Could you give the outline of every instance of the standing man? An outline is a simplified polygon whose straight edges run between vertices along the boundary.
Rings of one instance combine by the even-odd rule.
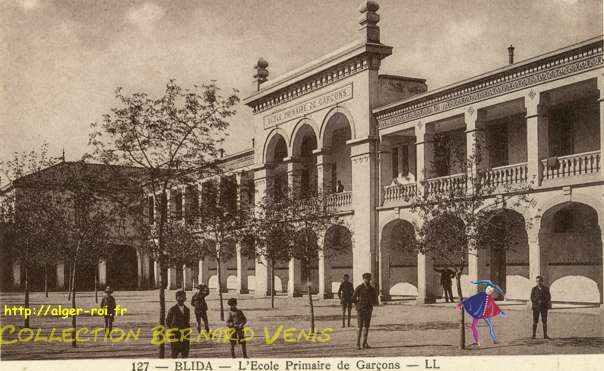
[[[171,354],[172,358],[177,358],[180,353],[183,358],[187,358],[189,353],[191,328],[190,327],[190,309],[185,305],[186,297],[186,293],[182,290],[176,291],[176,298],[177,304],[170,308],[167,314],[166,321],[166,325],[168,329],[177,329],[179,330],[176,335],[177,341],[171,342]]]
[[[378,305],[378,292],[371,284],[371,273],[365,273],[362,275],[363,283],[356,288],[352,297],[352,302],[356,305],[358,324],[357,345],[357,349],[367,348],[371,348],[367,342],[373,307],[374,305]],[[362,348],[361,347],[361,335],[363,335]]]
[[[532,338],[535,339],[539,316],[541,315],[543,329],[544,339],[550,339],[547,334],[547,320],[548,310],[551,309],[551,295],[548,287],[544,285],[542,276],[537,276],[536,281],[537,285],[531,290],[531,297],[533,316]]]
[[[345,191],[343,190],[345,190],[343,185],[339,179],[337,182],[336,191],[336,193],[341,193]]]
[[[351,318],[352,302],[352,297],[354,292],[354,288],[352,284],[349,280],[349,275],[344,273],[343,280],[340,285],[338,292],[338,296],[340,300],[342,307],[342,327],[345,327],[346,311],[348,315],[348,327],[350,327]]]
[[[195,309],[195,315],[197,324],[198,332],[200,332],[201,326],[201,320],[203,319],[205,329],[207,334],[209,330],[209,324],[207,315],[208,307],[206,302],[205,297],[209,295],[209,288],[203,284],[199,284],[197,288],[197,292],[192,296],[191,304]]]
[[[440,273],[441,277],[440,281],[443,288],[445,298],[446,302],[453,302],[452,287],[452,279],[455,275],[455,271],[449,268],[449,266],[445,266],[442,270],[435,267],[433,268],[435,271]]]
[[[112,324],[114,320],[116,304],[115,298],[111,295],[113,292],[109,285],[104,289],[105,295],[101,302],[101,308],[104,308],[106,311],[104,317],[104,329],[106,337],[110,336],[112,329]]]

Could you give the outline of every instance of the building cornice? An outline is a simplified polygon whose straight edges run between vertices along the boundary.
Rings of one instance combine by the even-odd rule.
[[[325,56],[317,59],[308,64],[280,77],[243,101],[252,108],[254,113],[262,112],[300,97],[353,75],[371,68],[376,68],[380,60],[392,53],[392,47],[387,45],[361,42],[356,42]]]
[[[603,37],[599,36],[580,43],[504,67],[496,70],[400,101],[373,110],[378,122],[379,129],[383,129],[483,100],[587,71],[599,68],[604,65],[603,48]]]

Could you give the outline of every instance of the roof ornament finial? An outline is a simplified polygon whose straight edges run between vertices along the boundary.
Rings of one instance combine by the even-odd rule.
[[[253,67],[256,69],[256,73],[254,76],[254,78],[257,83],[257,89],[259,92],[260,88],[260,85],[268,80],[269,72],[267,69],[268,65],[269,65],[267,61],[263,58],[259,58],[256,65]]]
[[[379,8],[379,4],[374,0],[363,0],[358,9],[361,14],[359,21],[360,26],[359,30],[361,34],[361,39],[367,43],[380,43],[380,29],[377,25],[380,19],[379,15],[376,13]]]

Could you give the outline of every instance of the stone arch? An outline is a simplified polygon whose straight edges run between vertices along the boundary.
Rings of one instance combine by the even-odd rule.
[[[354,122],[352,115],[349,110],[345,107],[341,106],[337,106],[330,109],[326,114],[321,124],[319,139],[319,148],[324,149],[326,144],[325,138],[330,139],[327,130],[331,119],[338,114],[343,115],[346,119],[350,128],[351,135],[351,139],[356,139],[356,130]]]
[[[320,133],[319,148],[327,154],[329,166],[327,173],[328,177],[326,184],[331,191],[335,191],[337,182],[340,181],[346,191],[352,190],[352,164],[350,156],[351,152],[349,141],[355,138],[354,125],[351,117],[347,110],[341,107],[336,107],[328,112],[322,124]]]
[[[297,122],[295,126],[289,139],[290,146],[289,152],[293,156],[299,156],[299,148],[301,145],[301,141],[302,137],[312,132],[317,141],[317,146],[319,139],[319,134],[315,122],[308,118],[303,118]]]
[[[332,225],[325,231],[325,235],[323,239],[323,247],[320,253],[319,270],[319,291],[324,293],[324,297],[328,298],[333,296],[333,293],[337,293],[340,281],[347,273],[352,283],[354,265],[353,262],[353,256],[352,233],[345,225]]]
[[[290,141],[291,145],[290,152],[297,163],[293,164],[298,170],[295,174],[295,182],[299,187],[301,197],[311,197],[316,195],[318,190],[318,180],[317,161],[315,151],[317,148],[318,139],[311,121],[306,119],[299,122]]]
[[[284,130],[280,128],[274,128],[269,134],[266,138],[263,150],[263,154],[262,158],[264,164],[269,163],[273,161],[275,157],[275,151],[278,145],[280,146],[279,141],[283,140],[286,149],[284,158],[289,156],[289,151],[290,145],[287,140],[288,137]]]
[[[567,200],[547,208],[542,215],[541,220],[538,239],[540,248],[541,274],[550,286],[553,301],[603,303],[602,235],[601,218],[596,205]]]
[[[382,297],[403,296],[417,297],[418,293],[418,278],[417,255],[415,233],[415,227],[408,221],[400,218],[396,218],[391,220],[383,226],[381,233],[380,246],[380,271],[381,293]]]
[[[525,299],[530,296],[530,291],[534,283],[530,282],[529,259],[529,243],[525,217],[517,210],[502,208],[495,210],[491,210],[484,213],[484,223],[480,225],[478,245],[478,265],[485,265],[484,269],[478,269],[483,271],[485,275],[479,279],[485,278],[497,283],[505,292],[505,297],[512,299]]]

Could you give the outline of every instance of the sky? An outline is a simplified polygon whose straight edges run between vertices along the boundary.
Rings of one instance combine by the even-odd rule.
[[[0,0],[0,161],[9,159],[15,151],[29,151],[48,141],[51,154],[59,155],[65,149],[66,160],[78,160],[87,150],[89,123],[98,121],[116,105],[115,89],[122,86],[126,92],[142,91],[159,96],[168,80],[174,78],[183,88],[215,79],[224,90],[239,89],[242,99],[254,92],[253,67],[260,56],[269,62],[270,78],[275,77],[355,40],[358,32],[359,0],[110,0]],[[393,55],[383,61],[380,73],[425,78],[430,90],[507,65],[507,47],[513,43],[517,61],[528,58],[603,34],[602,0],[378,0],[382,42],[393,47]],[[225,149],[230,153],[251,147],[252,113],[242,103],[230,127]]]

